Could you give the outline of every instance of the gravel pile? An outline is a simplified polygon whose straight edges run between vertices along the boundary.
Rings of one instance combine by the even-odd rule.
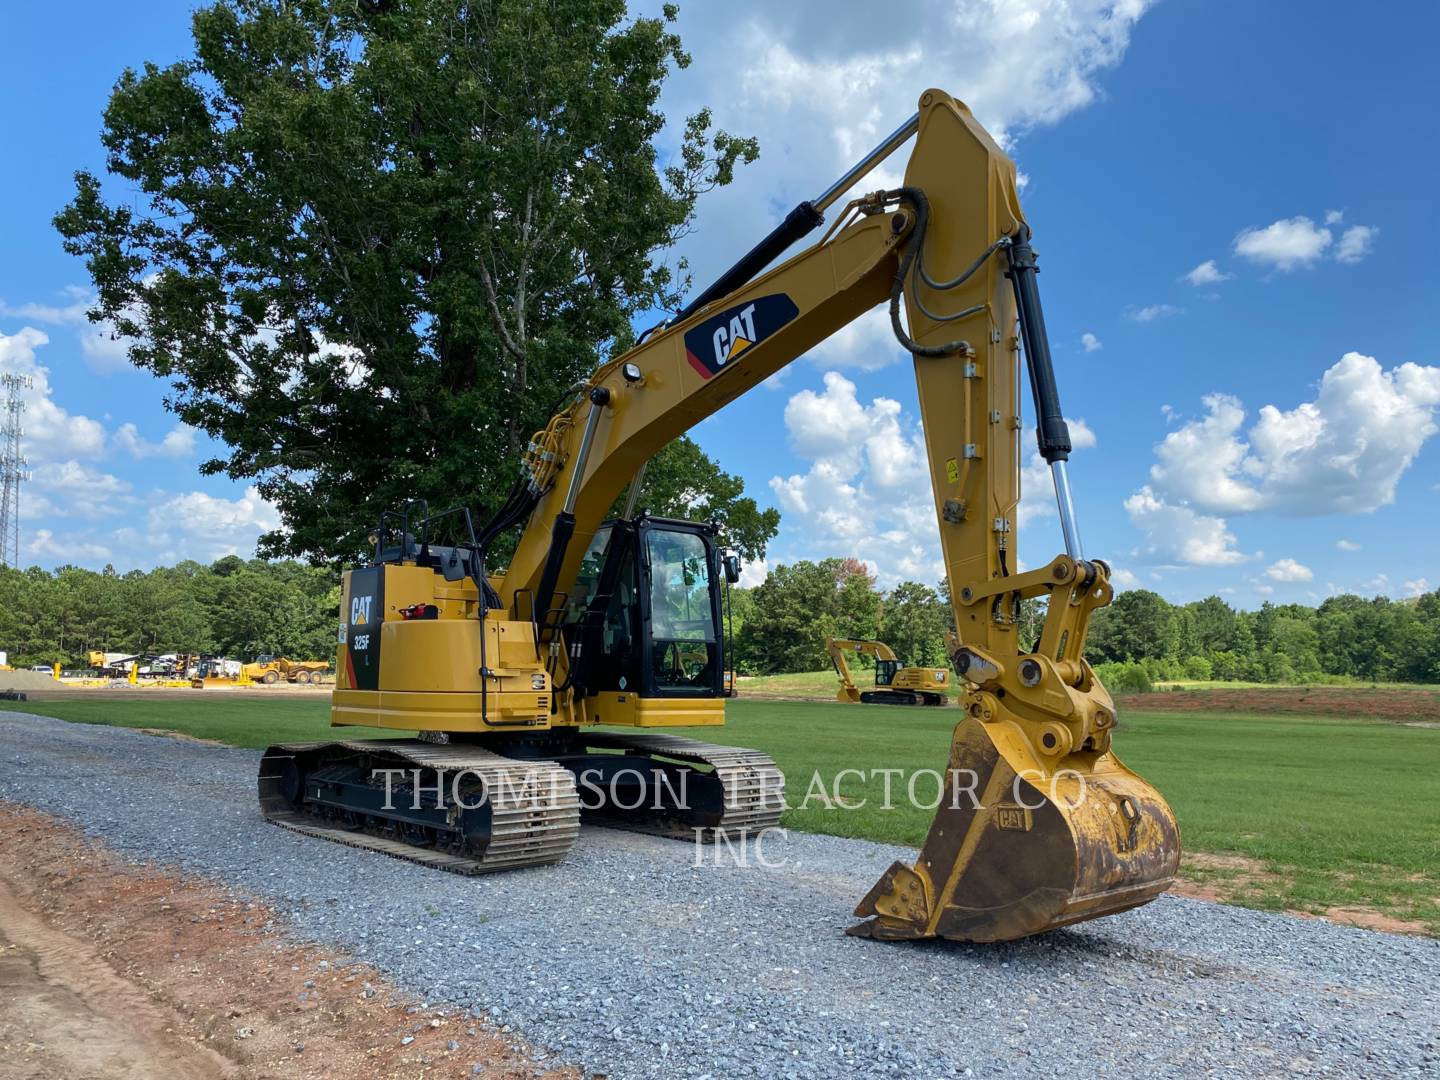
[[[0,797],[29,803],[73,821],[127,856],[171,864],[265,896],[305,935],[369,960],[430,1001],[470,1006],[549,1049],[550,1060],[575,1062],[613,1078],[730,1077],[1292,1076],[1440,1077],[1440,943],[1168,897],[1139,910],[1006,946],[877,943],[843,936],[854,904],[892,860],[914,853],[866,842],[796,834],[767,842],[764,855],[779,867],[696,866],[691,844],[589,828],[563,865],[466,879],[293,834],[261,822],[253,803],[257,754],[15,714],[0,714]]]

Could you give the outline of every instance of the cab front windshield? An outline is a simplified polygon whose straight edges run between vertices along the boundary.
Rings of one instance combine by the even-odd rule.
[[[712,602],[710,561],[704,539],[695,533],[652,530],[645,533],[649,566],[652,652],[652,670],[658,689],[709,688],[714,680],[718,650]]]

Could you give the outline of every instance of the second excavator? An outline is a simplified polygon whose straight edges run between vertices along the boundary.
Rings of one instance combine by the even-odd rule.
[[[799,204],[774,231],[684,309],[574,387],[531,443],[512,491],[478,529],[463,508],[437,515],[416,504],[382,517],[371,564],[345,573],[332,724],[420,732],[422,738],[279,745],[264,755],[259,783],[263,813],[285,827],[470,874],[560,860],[574,843],[582,808],[595,821],[689,837],[744,835],[776,824],[784,804],[780,773],[765,754],[652,730],[724,723],[722,584],[740,571],[711,524],[659,519],[638,511],[645,462],[660,449],[871,309],[886,303],[896,340],[913,355],[936,517],[955,621],[948,654],[964,686],[940,807],[917,861],[892,866],[859,905],[854,933],[875,938],[1012,939],[1143,904],[1170,885],[1180,856],[1176,822],[1161,796],[1114,755],[1115,706],[1083,654],[1090,614],[1113,598],[1110,567],[1083,554],[1066,470],[1071,441],[1059,402],[1036,281],[1036,259],[1010,161],[962,103],[931,89],[912,118],[817,198]],[[1053,474],[1066,552],[1027,571],[1017,559],[1022,364],[1029,375],[1039,447]],[[766,271],[868,173],[913,137],[903,185],[848,200],[819,241]],[[1049,608],[1038,640],[1021,640],[1020,601],[1045,597]],[[519,533],[503,570],[496,540]]]
[[[949,668],[904,664],[890,646],[881,641],[825,638],[825,648],[840,681],[836,700],[848,703],[943,706],[950,687]],[[868,656],[874,659],[874,690],[861,690],[855,681],[849,666],[847,654]]]

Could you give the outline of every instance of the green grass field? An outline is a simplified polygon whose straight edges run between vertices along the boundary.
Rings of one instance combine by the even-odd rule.
[[[1366,908],[1422,926],[1440,936],[1440,728],[1409,726],[1380,718],[1128,711],[1122,705],[1122,727],[1115,740],[1122,759],[1164,793],[1178,816],[1186,851],[1223,857],[1186,861],[1184,875],[1248,906],[1321,912],[1336,907]],[[923,841],[931,814],[909,804],[906,780],[916,770],[943,770],[957,710],[742,699],[730,704],[727,731],[698,731],[699,735],[770,752],[786,774],[791,807],[783,823],[792,828],[917,846]],[[29,711],[73,721],[165,729],[245,747],[260,747],[274,741],[326,738],[329,734],[327,698],[108,700],[0,703],[0,708]],[[904,769],[893,785],[891,810],[883,810],[884,782],[875,769]],[[832,808],[811,791],[822,790],[851,804],[866,801],[861,809]],[[915,791],[922,802],[935,800],[934,781],[924,778]],[[344,728],[346,735],[389,734]]]

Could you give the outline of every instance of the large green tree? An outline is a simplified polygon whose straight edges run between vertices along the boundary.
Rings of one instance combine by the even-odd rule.
[[[1095,612],[1088,640],[1088,653],[1096,661],[1113,661],[1165,656],[1172,649],[1172,606],[1162,597],[1150,590],[1137,589],[1121,592],[1111,604]]]
[[[648,463],[636,501],[637,509],[646,510],[656,516],[720,522],[724,527],[723,541],[736,547],[745,560],[763,558],[767,542],[778,532],[780,512],[772,508],[760,509],[753,498],[744,496],[743,479],[723,471],[689,436],[681,436]]]
[[[623,0],[219,0],[193,14],[193,58],[122,74],[105,111],[102,137],[118,197],[108,199],[100,177],[81,171],[74,199],[55,219],[68,251],[85,258],[100,299],[93,313],[129,340],[130,360],[170,382],[169,408],[229,448],[203,469],[251,481],[279,508],[283,527],[262,539],[266,553],[338,559],[356,554],[381,508],[411,496],[492,509],[513,480],[519,452],[563,391],[632,339],[631,321],[650,310],[675,306],[685,283],[657,256],[689,227],[698,198],[758,154],[755,142],[713,130],[707,109],[686,118],[670,163],[659,161],[654,145],[665,121],[655,105],[667,74],[687,64],[668,4],[660,18],[628,19]],[[751,552],[769,536],[752,522],[744,531]]]
[[[936,590],[924,584],[906,581],[899,584],[885,597],[879,631],[881,639],[891,646],[899,657],[908,664],[939,665],[947,662],[944,638],[949,626],[947,609]]]

